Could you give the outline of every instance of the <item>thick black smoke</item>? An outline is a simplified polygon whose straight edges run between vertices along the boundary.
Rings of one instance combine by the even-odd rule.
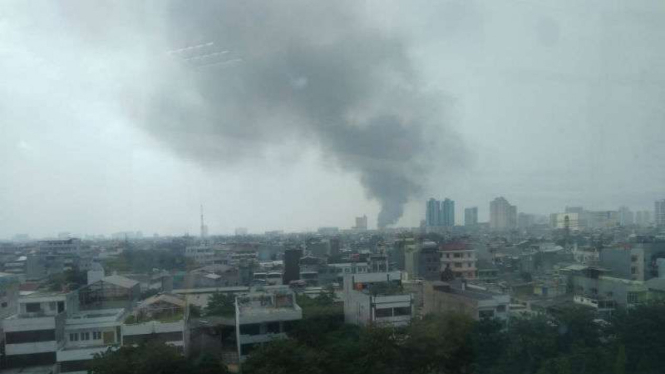
[[[175,1],[169,9],[170,59],[178,73],[152,91],[147,126],[148,130],[184,155],[204,163],[220,166],[258,154],[267,147],[295,137],[317,144],[344,169],[358,173],[369,197],[380,201],[379,228],[396,223],[403,213],[404,204],[419,193],[437,146],[447,136],[438,98],[424,92],[411,64],[406,41],[372,22],[372,10],[356,1],[189,1]]]

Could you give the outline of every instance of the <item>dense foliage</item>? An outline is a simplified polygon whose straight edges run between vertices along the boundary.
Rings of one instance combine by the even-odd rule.
[[[89,372],[93,374],[184,374],[190,373],[207,374],[223,374],[227,372],[226,368],[218,357],[210,355],[203,355],[192,359],[188,359],[181,355],[176,348],[157,341],[153,341],[136,347],[130,346],[124,346],[116,350],[109,350],[100,354],[96,354],[89,368]]]
[[[48,281],[47,286],[50,291],[75,290],[87,284],[87,273],[76,268],[73,269],[69,269],[57,274],[51,275]]]
[[[610,322],[599,321],[588,309],[574,308],[560,312],[555,319],[542,316],[515,318],[507,324],[497,320],[476,321],[459,314],[432,315],[416,321],[404,329],[365,328],[344,324],[339,304],[335,303],[332,293],[325,292],[315,300],[302,295],[298,299],[305,317],[291,333],[291,339],[273,341],[254,351],[242,367],[245,374],[325,374],[354,373],[398,374],[402,373],[441,374],[639,374],[662,373],[665,366],[665,303],[643,305],[628,312],[618,312]],[[151,343],[138,347],[125,347],[98,356],[92,361],[92,374],[149,373],[223,373],[226,369],[222,368],[218,358],[209,356],[186,359],[180,356],[175,349],[160,343]],[[212,298],[212,307],[206,312],[227,311],[229,298],[221,293]]]
[[[211,296],[205,309],[205,315],[210,316],[233,317],[235,316],[235,297],[232,295],[219,292],[214,292]]]
[[[618,313],[609,324],[599,320],[587,309],[573,308],[560,313],[556,319],[539,316],[513,319],[507,325],[495,320],[475,321],[463,315],[451,314],[426,317],[401,330],[374,328],[359,328],[332,322],[314,324],[306,318],[302,323],[306,328],[296,330],[292,339],[272,342],[255,351],[243,366],[243,372],[250,374],[273,373],[413,373],[544,374],[639,374],[660,373],[665,365],[665,304],[649,304],[627,312]]]

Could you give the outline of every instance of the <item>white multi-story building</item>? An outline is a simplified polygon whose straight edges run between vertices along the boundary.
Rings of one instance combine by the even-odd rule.
[[[287,287],[277,287],[258,292],[254,292],[238,295],[236,299],[236,339],[238,356],[242,362],[252,350],[264,343],[276,338],[283,338],[290,329],[293,321],[302,320],[302,309],[297,305],[294,293]]]
[[[398,271],[387,272],[344,275],[344,307],[345,321],[352,324],[363,325],[378,325],[399,327],[408,325],[414,313],[414,301],[412,295],[402,291],[402,272]]]
[[[95,354],[105,352],[108,348],[119,345],[121,340],[120,335],[123,317],[125,313],[125,309],[106,309],[80,312],[76,313],[68,313],[65,323],[64,332],[64,344],[57,352],[57,361],[60,373],[71,373],[82,374],[87,373],[88,366]]]
[[[78,295],[74,292],[69,293],[36,293],[18,298],[18,313],[4,319],[2,323],[4,336],[7,367],[18,367],[42,365],[56,365],[56,352],[64,346],[64,330],[67,311],[76,312],[78,308]]]

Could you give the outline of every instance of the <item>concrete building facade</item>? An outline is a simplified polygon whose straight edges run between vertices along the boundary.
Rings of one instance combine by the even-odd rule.
[[[412,294],[403,292],[402,285],[402,274],[399,270],[389,272],[348,275],[344,277],[344,311],[346,323],[354,324],[363,326],[374,325],[399,327],[408,325],[413,317],[414,313],[414,300]]]
[[[499,231],[506,230],[511,230],[517,228],[517,207],[511,204],[503,197],[497,197],[490,204],[490,229]]]

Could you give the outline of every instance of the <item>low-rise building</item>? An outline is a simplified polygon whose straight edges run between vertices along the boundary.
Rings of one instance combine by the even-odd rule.
[[[240,362],[244,360],[251,351],[262,344],[277,338],[284,338],[292,326],[293,322],[302,319],[302,309],[297,305],[294,293],[286,287],[277,287],[238,295],[236,299],[236,334],[237,352]]]
[[[358,274],[352,274],[344,276],[344,313],[346,322],[363,326],[376,324],[378,325],[399,327],[408,325],[414,314],[414,297],[409,293],[405,293],[402,287],[402,272],[398,271]]]
[[[160,294],[151,297],[145,300],[130,314],[126,317],[122,326],[122,345],[132,345],[151,340],[159,340],[176,347],[182,352],[186,352],[187,346],[187,326],[186,324],[188,315],[187,304],[185,298],[176,295],[166,294]]]
[[[19,367],[43,365],[56,365],[56,352],[64,346],[64,332],[66,315],[67,311],[76,312],[78,308],[78,298],[76,292],[67,293],[35,292],[29,295],[20,297],[18,301],[18,313],[4,319],[2,323],[5,345],[6,366],[11,367]]]
[[[191,261],[196,265],[200,266],[211,265],[215,263],[216,257],[216,248],[211,246],[203,245],[205,246],[191,246],[186,248],[184,254],[187,259]]]
[[[575,303],[591,306],[597,309],[602,316],[609,316],[616,307],[630,308],[646,301],[648,292],[644,282],[608,276],[609,270],[597,267],[582,265],[572,265],[560,270],[560,273],[568,277],[568,287],[573,295]]]
[[[188,288],[209,287],[219,287],[238,286],[241,282],[239,269],[235,266],[220,264],[214,264],[212,265],[207,265],[189,272],[186,277],[185,284]]]
[[[138,281],[117,275],[111,275],[79,289],[80,307],[83,310],[108,309],[113,309],[122,308],[130,310],[135,306],[139,299],[141,294],[140,285]]]
[[[476,257],[475,250],[465,243],[458,242],[442,244],[440,249],[441,253],[440,262],[441,260],[441,270],[444,271],[448,268],[453,273],[455,278],[462,278],[472,280],[477,277]]]
[[[405,260],[405,270],[408,275],[409,279],[436,280],[440,278],[441,264],[440,254],[438,249],[436,243],[430,241],[426,241],[418,245],[407,247],[404,254]]]
[[[423,314],[433,314],[451,312],[456,312],[465,314],[477,320],[484,318],[497,318],[505,321],[508,317],[510,301],[510,296],[505,294],[494,293],[479,287],[467,285],[466,281],[459,281],[447,282],[436,281],[434,282],[424,282]]]
[[[125,311],[124,309],[109,309],[105,310],[84,311],[76,313],[68,313],[65,323],[64,332],[64,344],[56,353],[59,372],[81,374],[87,373],[88,366],[95,354],[104,352],[110,347],[114,347],[120,344],[121,338],[121,329],[122,321]]]

